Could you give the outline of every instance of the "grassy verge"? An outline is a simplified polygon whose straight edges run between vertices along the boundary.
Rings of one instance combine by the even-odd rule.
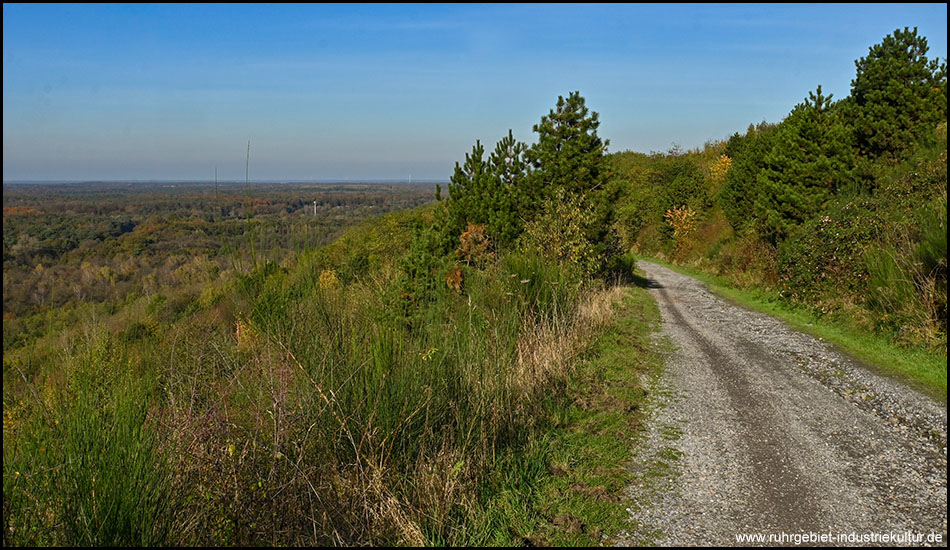
[[[584,283],[571,270],[530,253],[513,252],[478,265],[461,265],[440,253],[422,212],[391,216],[358,231],[344,244],[308,251],[284,264],[269,262],[201,291],[199,300],[175,293],[141,299],[111,318],[87,318],[42,357],[4,354],[4,545],[305,546],[455,546],[516,545],[534,541],[555,544],[596,544],[623,525],[626,515],[621,499],[639,402],[638,370],[648,363],[649,327],[656,319],[655,306],[644,292]]]
[[[4,384],[4,545],[272,545],[421,545],[458,546],[522,544],[535,538],[560,542],[559,532],[598,540],[606,521],[595,508],[571,512],[585,497],[622,519],[624,447],[610,453],[588,446],[617,444],[634,424],[598,425],[590,417],[609,404],[620,414],[635,410],[635,375],[625,387],[595,369],[630,368],[617,358],[597,367],[590,342],[621,330],[614,307],[623,289],[579,288],[558,268],[532,256],[508,255],[481,270],[464,265],[464,293],[445,284],[428,284],[443,266],[388,277],[356,268],[348,278],[345,254],[332,263],[314,253],[285,268],[269,263],[234,281],[220,299],[200,301],[193,309],[172,317],[144,307],[133,319],[142,329],[117,333],[96,322],[63,351],[62,366],[46,363],[39,376],[28,376],[30,364],[4,356],[5,381],[21,376],[22,389]],[[616,336],[618,355],[630,348],[628,336]],[[409,251],[427,261],[414,241]],[[618,335],[641,331],[633,324]]]
[[[575,372],[560,394],[551,398],[547,404],[549,424],[523,454],[510,462],[511,468],[500,468],[493,500],[486,504],[487,522],[495,532],[484,541],[489,544],[513,544],[571,546],[595,546],[603,544],[630,525],[624,492],[631,482],[632,441],[639,431],[648,390],[641,384],[644,373],[660,367],[661,356],[651,343],[651,333],[658,329],[659,313],[655,304],[643,288],[630,287],[616,306],[615,317],[608,328],[598,337],[578,363]]]
[[[947,359],[945,353],[934,352],[921,348],[901,347],[880,334],[874,334],[858,330],[843,321],[820,316],[804,308],[797,308],[781,300],[777,294],[764,289],[746,290],[736,289],[723,279],[696,269],[672,264],[659,259],[644,257],[645,260],[660,264],[676,271],[696,278],[707,284],[712,291],[735,304],[779,318],[794,328],[827,341],[879,374],[897,379],[924,392],[938,400],[947,401]]]

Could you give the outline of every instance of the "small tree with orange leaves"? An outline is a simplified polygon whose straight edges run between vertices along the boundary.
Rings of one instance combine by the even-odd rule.
[[[475,224],[468,222],[466,231],[461,234],[460,239],[460,246],[456,251],[463,261],[471,265],[484,265],[494,259],[495,255],[491,248],[493,248],[491,239],[485,234],[485,226],[481,224]]]
[[[449,269],[449,270],[445,277],[446,283],[448,287],[459,292],[462,290],[463,276],[461,269],[456,266]]]

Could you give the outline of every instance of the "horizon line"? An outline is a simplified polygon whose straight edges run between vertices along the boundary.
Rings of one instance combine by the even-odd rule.
[[[133,179],[121,178],[119,179],[59,179],[39,180],[19,179],[3,180],[4,185],[76,184],[137,184],[148,183],[171,184],[214,184],[215,180],[197,179],[161,179],[157,178],[141,179]],[[317,184],[338,184],[342,183],[353,184],[408,184],[449,183],[450,179],[416,179],[408,180],[404,178],[330,178],[326,179],[263,179],[249,180],[249,183],[278,184],[312,183]],[[228,180],[217,180],[217,184],[244,184],[246,180],[230,179]]]

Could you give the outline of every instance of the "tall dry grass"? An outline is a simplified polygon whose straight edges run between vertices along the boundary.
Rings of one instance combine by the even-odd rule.
[[[393,291],[394,272],[383,268],[368,276],[337,278],[316,254],[287,269],[265,264],[233,285],[238,291],[198,306],[194,314],[163,326],[144,309],[132,321],[153,327],[147,335],[128,340],[100,331],[64,354],[67,365],[84,365],[64,373],[63,387],[86,388],[19,411],[16,434],[4,427],[4,542],[8,544],[221,545],[468,545],[483,542],[484,507],[499,469],[517,467],[517,454],[530,445],[545,417],[547,402],[562,388],[576,358],[609,317],[619,289],[587,290],[557,267],[531,256],[511,255],[482,268],[465,268],[463,292],[442,283],[411,299]],[[82,437],[59,437],[63,426],[76,426]],[[123,470],[133,449],[138,471]],[[96,438],[105,432],[121,435],[104,443]],[[145,515],[136,503],[149,502]]]

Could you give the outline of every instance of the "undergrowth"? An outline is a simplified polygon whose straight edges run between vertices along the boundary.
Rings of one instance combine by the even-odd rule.
[[[350,233],[338,244],[304,253],[294,262],[262,264],[200,293],[188,304],[146,296],[117,313],[124,329],[108,316],[88,320],[66,340],[43,340],[29,353],[4,356],[4,543],[11,545],[462,545],[518,542],[498,521],[518,521],[494,503],[513,486],[500,473],[537,481],[535,450],[545,450],[553,397],[563,392],[578,358],[613,316],[614,290],[584,283],[576,274],[529,252],[512,251],[477,265],[453,264],[438,256],[425,231],[428,210],[413,213],[392,215]],[[404,237],[394,240],[384,228],[399,226]],[[449,269],[458,269],[456,285],[445,279]],[[510,497],[528,503],[531,490]]]

